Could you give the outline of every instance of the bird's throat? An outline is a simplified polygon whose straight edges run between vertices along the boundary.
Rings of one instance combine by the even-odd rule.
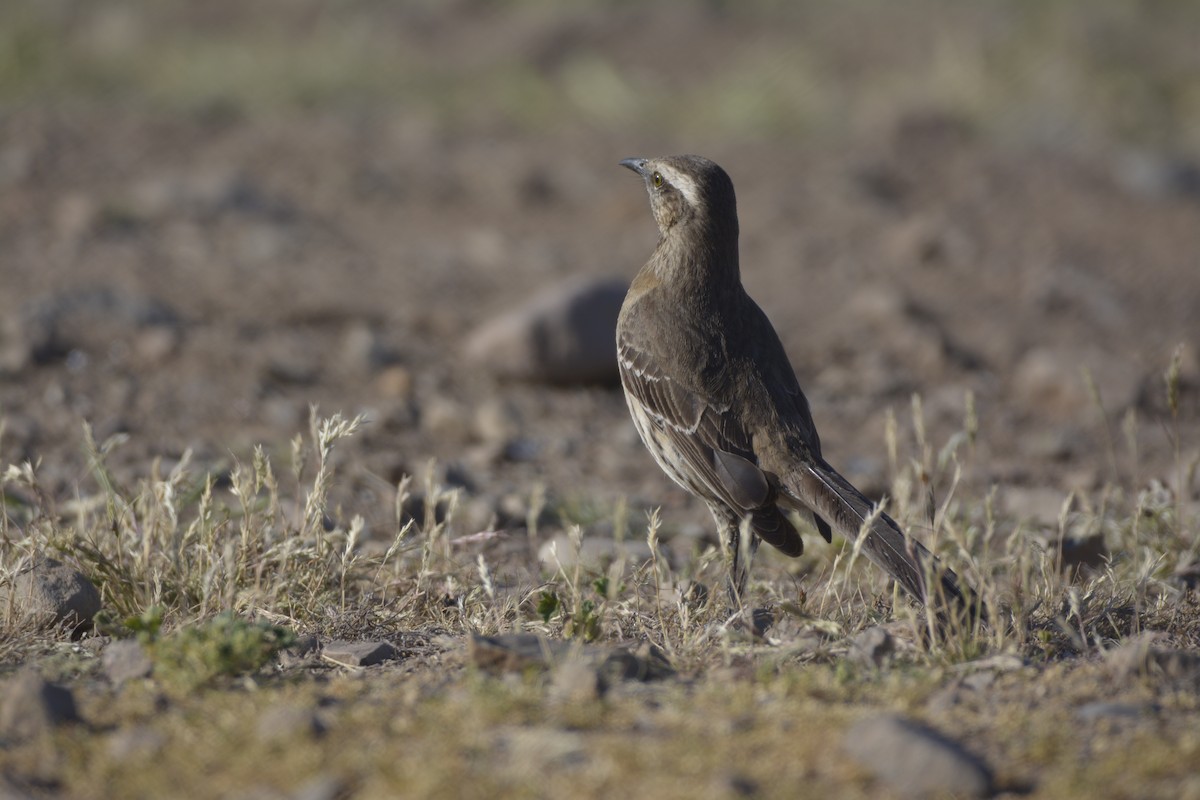
[[[704,242],[711,242],[712,238],[690,235],[688,230],[672,230],[662,237],[647,267],[653,272],[653,280],[672,290],[694,297],[711,296],[714,300],[729,296],[740,287],[740,271],[736,235],[722,247],[705,246]]]

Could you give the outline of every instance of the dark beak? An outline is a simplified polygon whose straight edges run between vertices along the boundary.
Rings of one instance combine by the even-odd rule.
[[[627,158],[619,162],[620,165],[626,167],[645,178],[648,160],[644,158]]]

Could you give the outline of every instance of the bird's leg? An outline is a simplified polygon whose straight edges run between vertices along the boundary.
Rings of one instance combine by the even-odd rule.
[[[740,519],[722,506],[710,504],[710,510],[716,522],[723,556],[728,570],[727,585],[731,611],[737,612],[742,609],[752,558],[757,548],[758,540],[749,527],[749,519]]]

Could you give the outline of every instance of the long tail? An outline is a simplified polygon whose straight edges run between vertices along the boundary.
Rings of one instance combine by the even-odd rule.
[[[866,521],[872,520],[862,543],[862,550],[870,560],[886,572],[917,600],[940,610],[966,610],[972,617],[983,612],[978,600],[969,588],[961,586],[954,572],[942,566],[935,556],[918,542],[905,536],[896,522],[884,513],[876,513],[874,505],[848,481],[824,461],[800,465],[781,478],[783,498],[822,517],[837,531],[851,540],[857,539]],[[926,582],[927,573],[938,577],[937,590],[930,598]]]

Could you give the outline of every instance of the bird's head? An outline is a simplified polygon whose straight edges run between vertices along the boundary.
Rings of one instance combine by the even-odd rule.
[[[704,157],[693,155],[679,155],[657,158],[628,158],[619,163],[637,173],[644,179],[653,213],[661,233],[666,236],[672,229],[696,226],[708,229],[720,229],[727,234],[731,231],[735,242],[737,233],[736,201],[732,182],[727,174],[719,165]]]

